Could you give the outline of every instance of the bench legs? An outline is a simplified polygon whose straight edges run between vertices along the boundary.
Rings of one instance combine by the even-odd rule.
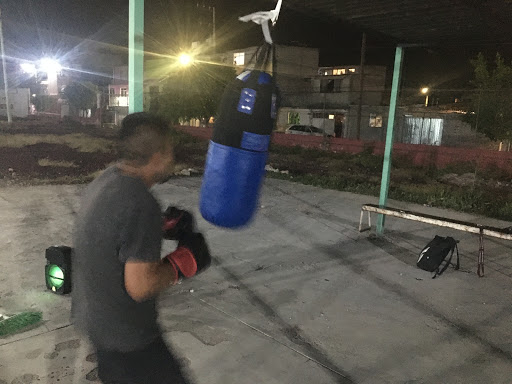
[[[361,210],[359,228],[359,232],[363,232],[367,231],[371,229],[371,213],[368,211],[366,211],[368,216],[368,227],[364,228],[363,227],[364,210]]]
[[[481,228],[479,234],[479,249],[477,269],[477,273],[479,277],[484,277],[484,230],[485,229]],[[361,210],[359,226],[359,232],[363,232],[371,230],[371,212],[369,211]],[[364,212],[367,212],[368,218],[368,227],[363,227]]]

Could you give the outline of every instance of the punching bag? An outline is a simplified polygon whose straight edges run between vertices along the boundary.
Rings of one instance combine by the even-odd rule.
[[[227,87],[222,98],[218,115],[214,124],[213,137],[209,144],[203,180],[200,195],[200,210],[203,217],[214,225],[229,228],[245,226],[255,214],[258,204],[260,189],[264,177],[271,132],[275,125],[277,110],[277,89],[274,74],[273,52],[274,46],[266,43],[255,55],[255,63],[244,71],[231,83]]]

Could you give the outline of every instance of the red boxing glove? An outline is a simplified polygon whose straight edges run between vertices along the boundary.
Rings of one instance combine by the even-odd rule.
[[[190,278],[208,268],[211,263],[211,256],[207,245],[203,235],[199,233],[186,233],[180,241],[177,250],[166,256],[166,260],[171,264],[176,273],[176,280],[181,276],[186,278]]]
[[[185,233],[189,233],[193,232],[194,228],[194,220],[193,216],[190,212],[173,207],[169,206],[166,210],[163,215],[163,237],[168,240],[180,240]]]

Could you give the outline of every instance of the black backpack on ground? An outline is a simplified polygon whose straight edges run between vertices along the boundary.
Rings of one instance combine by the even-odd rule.
[[[420,253],[419,258],[417,262],[417,266],[425,271],[434,272],[433,278],[435,278],[443,273],[451,263],[454,252],[457,249],[457,259],[455,267],[455,271],[460,268],[459,254],[457,245],[458,241],[451,237],[441,237],[436,235],[434,239],[428,243]],[[447,261],[445,260],[449,253],[450,255]],[[445,262],[444,266],[440,267],[443,262]]]

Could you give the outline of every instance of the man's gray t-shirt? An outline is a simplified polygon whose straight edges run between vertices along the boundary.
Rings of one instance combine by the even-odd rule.
[[[141,179],[123,175],[117,166],[109,168],[86,188],[76,222],[74,237],[74,253],[72,267],[73,290],[72,295],[72,315],[75,326],[87,334],[96,348],[108,350],[132,351],[144,348],[158,337],[160,333],[157,323],[157,316],[155,299],[138,303],[129,296],[125,288],[124,279],[124,267],[127,260],[150,262],[159,261],[161,256],[162,234],[162,219],[160,206]]]

